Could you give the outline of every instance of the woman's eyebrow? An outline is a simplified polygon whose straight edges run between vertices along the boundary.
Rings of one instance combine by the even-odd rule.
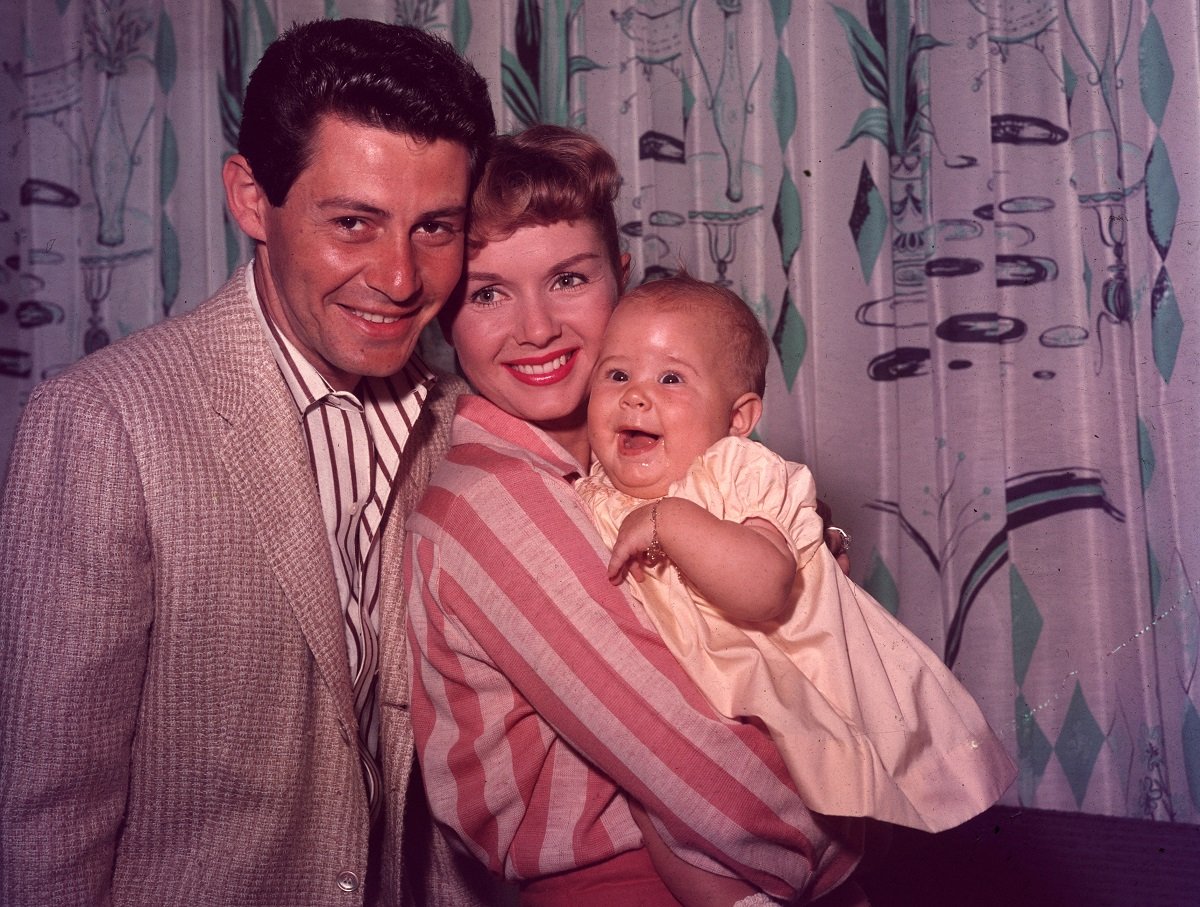
[[[546,270],[546,274],[555,273],[573,267],[585,261],[600,259],[600,254],[593,252],[582,252],[552,264]],[[471,281],[478,281],[497,282],[504,280],[504,275],[497,272],[488,272],[471,269],[468,265],[467,274],[467,279]]]

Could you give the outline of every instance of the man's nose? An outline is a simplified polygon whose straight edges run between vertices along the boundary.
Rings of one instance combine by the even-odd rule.
[[[376,249],[368,273],[368,284],[375,290],[386,296],[395,303],[404,303],[418,294],[421,288],[421,279],[419,268],[410,237],[406,235]]]

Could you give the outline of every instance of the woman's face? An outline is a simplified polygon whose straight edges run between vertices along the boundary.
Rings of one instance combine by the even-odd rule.
[[[451,338],[463,372],[478,392],[510,414],[538,425],[569,448],[586,436],[586,399],[592,372],[606,326],[624,282],[614,270],[596,226],[589,221],[561,221],[550,225],[522,227],[506,238],[490,242],[468,256],[465,299],[451,326]]]

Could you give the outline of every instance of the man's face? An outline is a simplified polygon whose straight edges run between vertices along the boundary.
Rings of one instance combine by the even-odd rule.
[[[256,285],[275,323],[336,390],[352,390],[362,376],[387,377],[405,366],[420,333],[454,289],[462,269],[469,180],[469,156],[465,146],[445,140],[427,141],[326,115],[314,133],[311,159],[291,188],[283,205],[273,208],[263,196],[259,205],[260,242],[255,265]]]

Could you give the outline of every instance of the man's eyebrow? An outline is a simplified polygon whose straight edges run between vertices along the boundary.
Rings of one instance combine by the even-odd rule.
[[[348,210],[372,215],[381,218],[391,217],[390,212],[384,209],[352,196],[335,196],[318,201],[318,207],[323,210]],[[467,208],[465,204],[455,204],[421,213],[415,218],[417,222],[437,219],[461,217],[465,216]]]
[[[350,196],[335,196],[318,201],[318,208],[325,210],[332,209],[349,210],[381,216],[386,216],[387,212],[377,206],[369,204],[361,199]]]
[[[444,218],[465,217],[467,210],[466,204],[456,204],[443,207],[426,212],[419,216],[416,220],[440,219]]]

